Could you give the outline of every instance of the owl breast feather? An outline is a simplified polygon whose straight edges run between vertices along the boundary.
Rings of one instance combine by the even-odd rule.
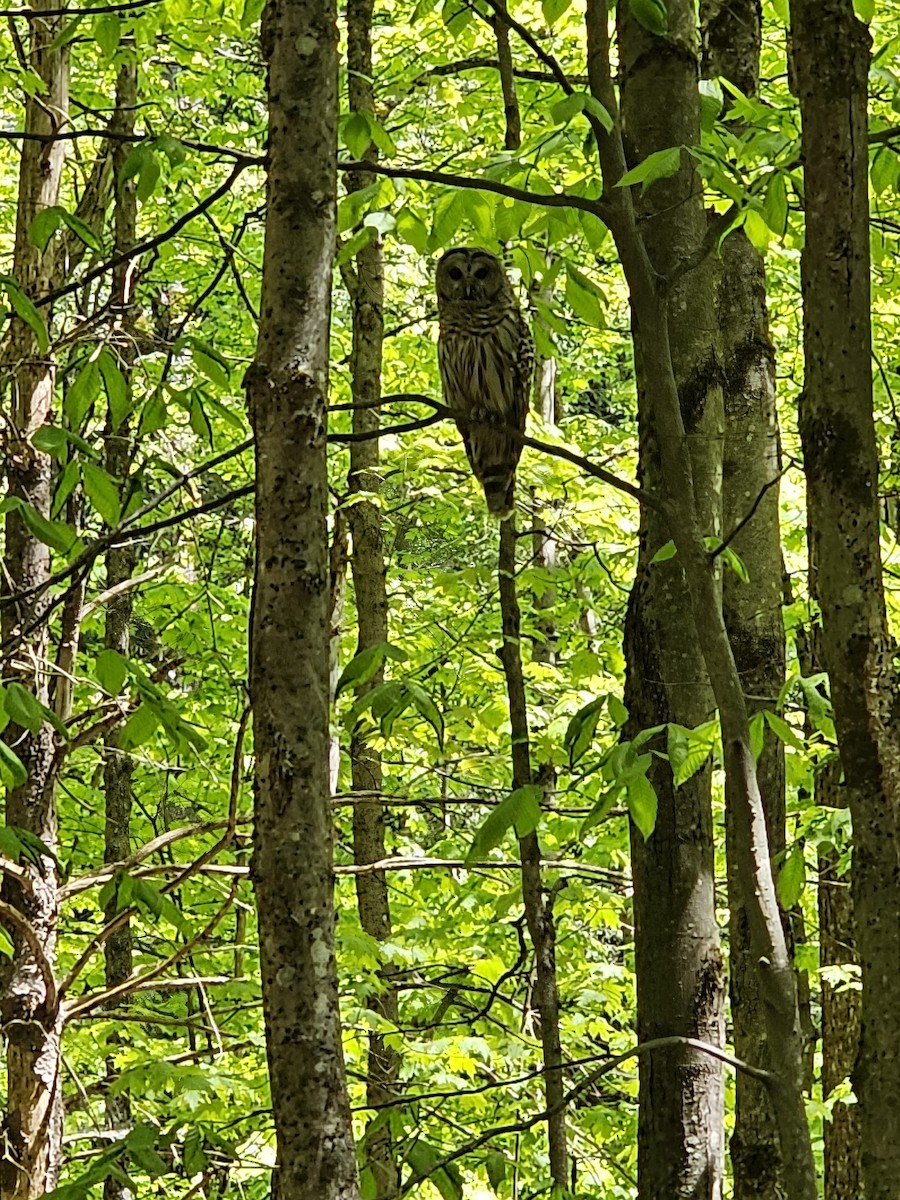
[[[513,418],[516,411],[518,325],[514,317],[480,328],[476,322],[469,330],[455,325],[443,328],[439,351],[439,361],[448,403],[463,415],[479,408],[500,421]]]

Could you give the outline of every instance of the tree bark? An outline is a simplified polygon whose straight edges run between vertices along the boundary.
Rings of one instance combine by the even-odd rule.
[[[748,583],[726,568],[723,579],[723,612],[737,667],[750,712],[775,708],[785,674],[785,635],[781,609],[783,569],[779,521],[780,441],[775,399],[775,354],[769,335],[764,261],[742,229],[731,234],[723,244],[718,282],[718,311],[725,422],[723,474],[723,531],[726,536],[754,512],[730,544],[747,567]],[[746,1062],[766,1068],[771,1067],[757,966],[752,953],[748,915],[742,904],[732,789],[726,789],[726,830],[729,931],[730,994],[735,1054]],[[783,1168],[770,1092],[762,1083],[739,1071],[735,1083],[735,1125],[730,1144],[735,1200],[778,1200],[783,1194]],[[758,94],[762,17],[760,0],[704,0],[700,7],[706,53],[705,75],[725,78],[750,97]],[[785,772],[783,743],[767,727],[757,772],[773,859],[785,846]]]
[[[120,749],[115,731],[106,741],[104,765],[105,827],[104,862],[120,862],[131,852],[131,824],[133,760],[128,752]],[[116,322],[114,342],[130,399],[134,353],[134,265],[129,262],[114,269],[112,283],[112,304]],[[107,416],[106,469],[116,482],[123,506],[126,500],[132,461],[132,447],[128,417],[117,425],[111,409]],[[137,104],[137,64],[134,46],[127,43],[124,49],[127,56],[119,70],[112,131],[127,139],[134,133],[134,115]],[[127,658],[130,648],[130,625],[133,608],[133,591],[126,589],[107,603],[103,645]],[[126,922],[111,934],[104,945],[106,987],[114,987],[125,982],[132,974],[133,951],[131,922]],[[135,182],[131,180],[117,186],[114,215],[116,254],[127,252],[136,243],[137,209]],[[137,558],[132,544],[110,548],[105,557],[107,590],[131,578]],[[107,1096],[105,1101],[107,1126],[113,1130],[131,1126],[131,1103],[127,1092]],[[104,1200],[128,1200],[134,1194],[123,1181],[111,1176],[104,1181]],[[112,147],[113,178],[117,181],[132,146],[128,140],[116,140]],[[105,913],[107,922],[112,920],[116,912],[115,898]],[[115,1063],[111,1057],[107,1062],[107,1076],[115,1079]],[[115,1002],[116,1008],[128,1003],[127,996]],[[121,1042],[123,1034],[116,1034],[110,1040]]]
[[[867,88],[870,40],[866,26],[855,18],[852,0],[791,0],[795,81],[802,121],[807,239],[801,263],[806,375],[800,410],[811,541],[822,621],[822,656],[830,678],[836,728],[854,834],[853,897],[863,985],[861,1046],[854,1078],[861,1124],[864,1186],[867,1200],[884,1200],[896,1194],[900,1165],[900,937],[900,717],[893,643],[887,628],[879,541],[878,454],[872,404],[867,125]]]
[[[545,1106],[549,1114],[547,1120],[551,1178],[557,1187],[566,1189],[568,1164],[563,1067],[559,1022],[559,1001],[555,956],[555,931],[552,910],[543,886],[538,835],[533,832],[519,839],[522,880],[523,907],[535,955],[536,997],[542,1047]],[[515,789],[530,786],[532,779],[526,697],[521,653],[520,616],[516,585],[516,532],[514,515],[501,522],[498,573],[502,629],[502,644],[499,654],[504,669],[509,701],[512,750],[512,784]]]
[[[720,715],[726,776],[734,790],[743,902],[749,914],[753,953],[759,966],[772,1060],[777,1066],[771,1085],[785,1164],[785,1189],[788,1200],[816,1200],[816,1176],[802,1094],[804,1062],[795,980],[776,901],[763,810],[750,743],[747,707],[722,616],[720,591],[704,541],[705,530],[701,520],[703,491],[695,498],[691,456],[673,364],[669,334],[669,295],[673,282],[685,277],[702,257],[709,239],[681,250],[686,256],[664,277],[654,268],[636,221],[631,192],[616,186],[626,169],[625,154],[617,118],[617,101],[611,78],[607,12],[604,0],[587,0],[587,51],[591,92],[613,118],[609,132],[597,120],[593,126],[599,149],[605,194],[598,209],[614,237],[631,295],[636,341],[636,361],[653,420],[653,449],[660,461],[659,489],[647,497],[646,506],[663,509],[688,589],[690,611]]]
[[[378,237],[356,255],[352,286],[353,339],[351,365],[354,433],[370,435],[378,430],[384,329],[384,273],[382,247]],[[347,512],[352,541],[351,565],[358,626],[358,652],[388,641],[388,607],[381,507],[370,499],[352,501]],[[391,1200],[399,1191],[398,1149],[381,1109],[396,1098],[401,1058],[382,1033],[374,1029],[369,1032],[366,1100],[377,1111],[365,1137],[365,1162],[372,1175],[378,1200]],[[379,798],[383,784],[381,753],[364,734],[353,731],[350,750],[352,788],[356,792],[370,794],[371,799],[353,805],[354,862],[359,865],[386,859],[384,807]],[[372,43],[373,0],[347,0],[348,93],[350,111],[375,115]],[[382,871],[356,875],[358,911],[362,928],[379,942],[391,936],[391,919],[386,875]],[[381,485],[378,438],[350,443],[349,491],[377,495]],[[380,1017],[396,1026],[398,1021],[398,993],[389,966],[382,969],[377,991],[368,997],[367,1006]],[[355,172],[346,180],[349,193],[371,185],[374,178],[370,172]],[[380,670],[366,687],[375,687],[384,680]],[[377,148],[371,144],[365,158],[377,156]]]
[[[852,1075],[859,1049],[861,994],[855,987],[840,987],[826,977],[822,980],[822,1093],[825,1100]],[[823,968],[859,963],[855,945],[855,934],[850,872],[839,874],[839,854],[833,850],[820,850],[818,901],[820,928],[820,962]],[[857,1200],[862,1195],[861,1156],[861,1136],[858,1105],[835,1100],[829,1120],[823,1126],[825,1176],[824,1181],[824,1200]],[[816,806],[841,807],[844,799],[839,783],[839,764],[830,762],[816,778]]]
[[[250,681],[256,761],[253,878],[257,896],[262,985],[273,1111],[278,1147],[277,1190],[281,1200],[358,1200],[357,1172],[343,1061],[334,950],[333,837],[329,797],[329,571],[327,533],[326,427],[331,276],[335,242],[337,86],[337,35],[335,6],[309,0],[271,0],[263,16],[262,45],[268,68],[269,135],[266,228],[260,327],[256,355],[245,381],[256,452],[256,561],[250,641]]]
[[[711,772],[707,766],[676,790],[669,764],[658,759],[648,774],[658,797],[657,827],[647,840],[632,826],[639,1042],[677,1034],[723,1044],[724,975],[715,910]],[[671,722],[693,729],[713,716],[714,702],[698,641],[685,617],[691,605],[679,562],[652,563],[653,556],[673,536],[664,515],[643,509],[639,561],[627,614],[625,703],[629,712],[628,735]],[[718,1062],[689,1048],[673,1047],[641,1058],[638,1134],[638,1194],[643,1199],[721,1197],[724,1147],[722,1068]],[[692,2],[669,3],[669,37],[655,37],[634,19],[628,3],[620,4],[618,20],[623,139],[629,166],[655,151],[699,141],[698,63]],[[676,288],[670,302],[672,359],[684,421],[688,431],[699,520],[706,534],[720,529],[722,400],[716,352],[716,329],[712,273],[706,267]],[[698,179],[686,155],[676,177],[647,187],[640,211],[645,242],[653,267],[665,272],[703,236],[706,221]],[[653,397],[647,387],[648,364],[642,359],[642,316],[633,309],[640,440],[639,480],[652,495],[664,486]]]
[[[60,1014],[52,979],[58,919],[57,876],[54,861],[46,856],[27,889],[6,877],[1,896],[29,926],[44,962],[25,941],[22,925],[11,925],[14,954],[0,975],[0,1019],[7,1041],[7,1091],[0,1160],[0,1192],[5,1200],[33,1200],[55,1187],[62,1151],[62,1111],[60,1085]],[[49,518],[52,486],[50,458],[32,447],[29,439],[51,416],[56,368],[51,354],[41,353],[32,330],[15,316],[10,329],[7,362],[12,394],[7,410],[7,494],[31,505]],[[24,642],[3,668],[4,682],[17,681],[46,706],[49,702],[48,635],[44,599],[30,589],[39,587],[50,575],[50,549],[32,535],[16,511],[7,512],[0,628],[4,642],[21,637]],[[12,274],[32,301],[49,292],[54,270],[53,242],[42,253],[28,238],[35,214],[57,203],[66,141],[22,143]],[[10,725],[4,734],[28,770],[28,781],[7,793],[5,821],[39,836],[52,851],[57,843],[57,823],[54,764],[57,737],[46,720],[36,734]],[[46,89],[26,98],[25,131],[46,136],[66,124],[68,108],[68,50],[50,48],[65,22],[51,0],[39,0],[31,22],[30,66]]]

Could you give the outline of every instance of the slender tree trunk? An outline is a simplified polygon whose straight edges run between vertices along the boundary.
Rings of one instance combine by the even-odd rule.
[[[353,339],[352,358],[353,432],[370,434],[378,430],[384,327],[384,275],[381,243],[377,238],[358,253],[352,283]],[[357,613],[359,651],[388,641],[388,609],[381,507],[369,500],[356,500],[347,510],[352,540],[351,566]],[[386,856],[384,808],[380,798],[383,785],[381,754],[364,735],[353,733],[350,750],[353,791],[371,794],[369,799],[353,804],[354,860],[358,865],[383,860]],[[348,0],[347,12],[349,104],[351,111],[374,115],[372,40],[373,0]],[[398,1151],[383,1113],[377,1112],[365,1140],[365,1163],[372,1174],[378,1199],[391,1200],[399,1191]],[[375,1109],[396,1099],[401,1057],[380,1031],[369,1032],[366,1098]],[[392,930],[386,875],[380,872],[356,875],[357,902],[362,928],[378,941],[388,940]],[[381,486],[378,438],[350,444],[349,491],[377,495]],[[375,1014],[396,1026],[398,1019],[398,991],[391,981],[390,967],[381,971],[379,990],[368,998],[367,1005]],[[374,182],[371,173],[354,173],[347,181],[348,191],[356,191]],[[384,678],[380,671],[367,686],[376,687]],[[377,148],[370,146],[366,157],[375,156]]]
[[[676,1034],[723,1043],[724,976],[715,909],[714,852],[709,767],[676,789],[669,765],[659,759],[648,774],[659,799],[656,827],[648,841],[632,826],[639,1041]],[[691,729],[710,719],[715,707],[699,645],[686,617],[690,603],[679,562],[651,563],[655,554],[672,535],[667,520],[656,511],[643,510],[638,570],[628,609],[625,640],[627,671],[625,695],[629,735],[670,721]],[[718,1062],[689,1048],[671,1048],[641,1058],[638,1145],[639,1196],[647,1200],[721,1196],[724,1147],[722,1069]],[[654,37],[635,20],[627,2],[619,7],[622,127],[629,164],[633,165],[654,151],[699,141],[697,34],[690,0],[669,3],[669,37]],[[676,288],[670,304],[672,359],[691,450],[699,520],[706,534],[720,528],[722,400],[715,346],[717,337],[712,274],[705,268]],[[702,240],[706,220],[698,180],[687,156],[676,178],[648,187],[641,213],[648,252],[656,270],[667,271],[689,247]],[[652,494],[662,487],[656,415],[645,381],[649,366],[641,358],[640,316],[635,313],[641,486]]]
[[[104,768],[105,822],[104,862],[121,861],[130,854],[133,759],[119,747],[115,732],[106,742]],[[134,350],[134,264],[129,262],[113,270],[112,299],[119,335],[114,341],[130,399]],[[120,497],[125,503],[132,461],[131,431],[127,418],[118,422],[111,409],[107,417],[106,468],[117,484]],[[119,71],[113,131],[127,139],[134,133],[134,114],[137,102],[137,62],[133,45],[125,45],[126,59]],[[125,657],[129,656],[133,593],[127,589],[107,602],[104,645]],[[106,987],[116,987],[132,975],[132,929],[129,921],[110,935],[104,947]],[[129,250],[136,243],[137,207],[135,184],[133,180],[117,186],[114,215],[116,254]],[[132,544],[111,548],[106,555],[106,587],[111,589],[132,577],[136,559]],[[106,1122],[111,1129],[128,1128],[131,1122],[131,1103],[127,1092],[106,1096]],[[104,1200],[126,1200],[134,1194],[121,1180],[111,1177],[104,1181]],[[112,151],[113,178],[119,181],[121,169],[132,147],[128,140],[115,140]],[[116,906],[113,900],[105,916],[108,922],[115,916]],[[115,1075],[114,1059],[107,1060],[107,1073],[113,1079]],[[115,1006],[129,1003],[126,997]],[[115,1034],[117,1043],[123,1035]]]
[[[0,1019],[7,1041],[7,1091],[0,1160],[0,1192],[5,1200],[31,1200],[53,1189],[60,1165],[62,1134],[60,1079],[61,1020],[53,980],[58,910],[56,867],[46,856],[27,889],[7,878],[2,889],[2,901],[19,915],[9,927],[15,944],[12,962],[3,966],[0,981]],[[51,416],[55,378],[54,359],[39,349],[34,334],[22,320],[13,318],[8,344],[8,368],[12,394],[7,409],[7,491],[49,517],[52,482],[50,458],[33,448],[28,440]],[[17,511],[7,512],[0,627],[5,644],[21,636],[23,643],[3,666],[4,683],[14,679],[45,705],[49,703],[48,636],[44,599],[31,590],[25,597],[15,593],[42,585],[51,571],[49,549],[30,533]],[[52,243],[43,254],[27,237],[35,214],[57,203],[66,142],[23,141],[21,153],[13,273],[20,286],[33,300],[48,292],[54,269]],[[4,735],[28,769],[28,781],[7,793],[6,822],[30,831],[53,850],[57,839],[54,763],[55,734],[46,721],[36,734],[9,725]],[[39,16],[41,10],[58,10],[51,0],[38,0],[37,14],[31,21],[30,65],[47,90],[27,97],[25,113],[25,131],[46,135],[65,125],[68,107],[68,51],[50,48],[64,22],[63,16]],[[28,927],[34,948],[23,934]]]
[[[335,240],[337,87],[337,32],[334,5],[309,0],[271,0],[264,14],[262,44],[268,67],[269,130],[267,214],[259,340],[255,360],[246,377],[248,407],[256,441],[256,569],[251,622],[250,679],[256,761],[253,878],[257,896],[263,1000],[278,1161],[276,1188],[281,1200],[356,1200],[359,1191],[344,1070],[335,961],[331,815],[328,770],[329,724],[329,571],[327,533],[326,425],[331,277]]]
[[[749,913],[753,952],[759,968],[772,1061],[776,1066],[771,1085],[785,1164],[785,1190],[788,1200],[816,1200],[816,1176],[803,1099],[804,1060],[795,979],[775,895],[764,815],[750,743],[747,707],[722,616],[720,590],[704,541],[705,529],[701,521],[703,489],[695,496],[689,438],[682,412],[669,338],[669,312],[672,284],[690,274],[712,239],[679,248],[684,256],[665,277],[654,268],[637,223],[630,190],[616,187],[626,168],[616,97],[611,77],[607,9],[603,0],[587,0],[587,42],[590,91],[612,117],[611,131],[594,121],[604,185],[600,213],[612,232],[630,290],[636,337],[636,361],[652,420],[654,454],[660,463],[658,490],[646,494],[645,507],[660,510],[666,517],[688,592],[689,609],[720,715],[726,775],[733,790],[743,903]]]
[[[718,310],[725,421],[723,476],[723,530],[726,537],[753,513],[731,544],[748,569],[748,583],[726,569],[723,580],[723,610],[731,644],[750,712],[775,708],[785,673],[785,636],[781,610],[783,569],[779,521],[780,444],[775,398],[775,355],[769,335],[764,263],[742,229],[724,241],[718,284]],[[730,993],[735,1053],[743,1060],[762,1067],[771,1066],[757,970],[751,946],[748,914],[742,903],[734,814],[735,796],[726,790],[726,834],[728,869]],[[775,1118],[768,1089],[758,1081],[738,1071],[736,1079],[735,1126],[730,1144],[735,1200],[778,1200],[783,1194],[783,1173]],[[762,15],[759,0],[703,0],[701,11],[707,56],[706,75],[728,79],[750,97],[758,93]],[[785,848],[785,776],[783,743],[767,728],[757,770],[772,858]]]
[[[535,956],[536,992],[542,1049],[545,1105],[549,1113],[547,1124],[551,1175],[555,1185],[561,1188],[567,1187],[567,1148],[563,1068],[559,1023],[559,1002],[555,958],[555,932],[552,911],[542,883],[539,840],[535,832],[520,839],[523,905]],[[521,653],[520,616],[516,585],[516,538],[515,517],[501,521],[498,573],[502,627],[502,646],[499,652],[505,675],[509,701],[512,749],[512,783],[514,789],[530,786],[532,779],[526,699]]]
[[[838,986],[826,976],[822,983],[822,1094],[826,1101],[853,1073],[859,1049],[861,994],[856,988]],[[839,855],[834,851],[820,850],[818,904],[820,927],[820,961],[823,968],[859,963],[855,948],[855,934],[850,872],[839,874]],[[823,1126],[825,1176],[824,1200],[855,1200],[863,1194],[861,1174],[861,1136],[858,1105],[838,1100],[834,1103],[830,1120]],[[817,777],[815,799],[818,807],[839,807],[843,802],[839,780],[839,764],[829,763]]]
[[[893,643],[887,628],[879,542],[878,455],[872,405],[867,130],[868,30],[854,15],[852,0],[791,0],[795,76],[802,121],[806,215],[806,243],[801,264],[806,375],[799,416],[807,483],[811,543],[822,622],[822,656],[830,678],[835,721],[854,836],[853,897],[863,985],[861,1046],[854,1080],[862,1132],[863,1180],[867,1200],[885,1200],[896,1195],[900,1170],[900,911],[900,718]]]

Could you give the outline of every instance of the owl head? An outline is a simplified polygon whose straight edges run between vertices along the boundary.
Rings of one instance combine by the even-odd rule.
[[[500,261],[493,255],[479,248],[460,247],[449,250],[439,261],[436,274],[436,286],[439,303],[489,304],[494,301],[500,293],[509,290],[509,283]]]

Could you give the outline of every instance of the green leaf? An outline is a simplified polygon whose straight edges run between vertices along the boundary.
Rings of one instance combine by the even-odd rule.
[[[405,652],[387,642],[382,642],[366,648],[353,657],[344,669],[338,681],[335,696],[339,695],[348,686],[358,687],[372,679],[382,667],[387,658],[403,663],[407,657]]]
[[[870,173],[873,189],[878,196],[890,188],[896,186],[900,172],[900,163],[893,148],[881,147],[874,156],[870,169]]]
[[[50,239],[59,227],[62,220],[62,209],[58,206],[50,206],[38,212],[34,218],[29,229],[28,239],[43,253]]]
[[[594,97],[590,93],[573,92],[554,104],[551,109],[552,118],[556,124],[565,126],[576,116],[580,114],[588,114],[597,118],[607,132],[611,132],[613,124],[612,118],[604,106]]]
[[[571,5],[571,0],[541,0],[541,4],[542,14],[547,25],[552,27],[568,9]]]
[[[443,1157],[442,1153],[418,1137],[406,1152],[406,1161],[417,1175],[428,1180],[438,1191],[443,1200],[462,1200],[463,1196],[462,1178],[452,1163],[438,1169],[437,1165]]]
[[[108,349],[104,348],[98,357],[98,365],[108,399],[111,433],[117,431],[128,414],[130,407],[127,382],[114,354]]]
[[[359,1180],[360,1200],[379,1200],[379,1187],[371,1168],[366,1164],[361,1167],[359,1175]]]
[[[592,745],[599,719],[608,698],[604,694],[584,706],[571,718],[565,734],[563,744],[569,755],[569,765],[573,766]]]
[[[749,722],[749,731],[751,751],[754,757],[754,761],[758,763],[764,747],[765,741],[765,720],[763,712],[760,711],[753,714]]]
[[[64,429],[50,425],[43,425],[31,436],[31,443],[34,448],[39,451],[60,459],[64,457],[68,450],[69,440]]]
[[[30,504],[22,503],[18,508],[23,521],[33,535],[59,553],[68,554],[75,546],[79,539],[75,530],[65,522],[46,518]]]
[[[874,17],[876,9],[876,0],[853,0],[854,13],[859,20],[867,24],[871,23]]]
[[[46,858],[59,865],[57,857],[47,844],[34,833],[13,825],[0,826],[0,851],[17,863],[24,861],[33,865],[44,875]],[[27,775],[21,780],[24,784]]]
[[[749,583],[750,579],[749,572],[743,560],[731,546],[726,546],[721,553],[723,561],[743,583]]]
[[[90,249],[100,253],[103,249],[103,245],[99,237],[89,225],[74,213],[61,208],[60,213],[63,223]]]
[[[157,389],[150,396],[143,408],[138,429],[138,435],[141,439],[166,427],[168,416],[166,402],[161,390]]]
[[[629,717],[629,713],[623,702],[615,694],[610,694],[607,699],[607,703],[608,711],[616,726],[621,727],[625,725]]]
[[[14,279],[8,276],[0,276],[5,291],[14,311],[31,329],[35,336],[40,354],[46,354],[49,349],[49,337],[46,325],[38,310]]]
[[[148,149],[141,165],[136,192],[137,199],[142,203],[146,202],[151,196],[160,177],[160,166],[157,157]]]
[[[183,932],[189,928],[189,924],[179,909],[169,897],[161,892],[158,888],[147,880],[131,876],[133,903],[153,917],[158,919],[162,919]]]
[[[678,788],[702,768],[716,749],[719,733],[717,720],[713,720],[693,729],[684,727],[674,723],[668,724],[667,751],[673,774],[674,786]]]
[[[622,790],[621,785],[616,785],[604,791],[585,818],[579,830],[578,835],[579,840],[583,841],[587,833],[605,819],[614,806]]]
[[[764,715],[766,722],[778,738],[785,744],[797,750],[804,750],[804,744],[792,727],[782,718],[772,712],[765,709]]]
[[[652,153],[640,163],[624,174],[615,186],[619,187],[630,186],[638,183],[642,183],[642,190],[657,180],[674,176],[679,171],[681,163],[681,147],[677,146]]]
[[[654,830],[657,816],[658,800],[653,786],[644,774],[636,774],[627,779],[625,786],[627,806],[633,821],[646,841]]]
[[[784,911],[789,911],[797,905],[805,888],[806,876],[804,844],[798,840],[792,847],[788,853],[778,876],[777,889],[779,903]]]
[[[100,392],[101,380],[100,370],[96,359],[90,359],[81,369],[75,379],[66,391],[63,406],[65,414],[73,428],[79,429]]]
[[[128,660],[115,649],[105,649],[98,654],[95,671],[95,675],[101,686],[109,695],[116,696],[120,694],[129,673],[129,667]]]
[[[11,960],[14,954],[14,944],[7,935],[3,927],[0,925],[0,953]]]
[[[346,119],[343,125],[342,132],[343,141],[355,160],[364,160],[369,149],[372,139],[369,122],[365,114],[361,112],[352,112]]]
[[[335,260],[335,265],[339,267],[350,261],[364,248],[373,242],[377,236],[377,231],[370,226],[365,226],[346,241],[342,243]]]
[[[69,497],[81,481],[81,468],[78,462],[70,461],[65,466],[58,477],[53,499],[51,516],[57,518]]]
[[[677,551],[674,540],[670,540],[663,545],[654,555],[650,561],[650,565],[665,562],[675,557]]]
[[[121,21],[118,15],[111,13],[101,15],[95,19],[93,27],[93,35],[107,60],[113,57],[121,39]]]
[[[569,272],[566,279],[565,292],[567,303],[577,317],[593,328],[603,328],[605,324],[603,310],[599,299],[593,290],[586,288],[574,272]]]
[[[135,1126],[128,1134],[125,1139],[125,1144],[132,1160],[152,1177],[157,1177],[168,1173],[168,1168],[165,1162],[156,1151],[154,1147],[158,1136],[158,1130],[154,1125],[143,1123]]]
[[[33,693],[17,682],[13,681],[7,684],[4,702],[5,710],[11,721],[34,734],[38,734],[43,726],[44,718],[42,707]]]
[[[187,152],[182,142],[177,138],[167,133],[163,133],[155,139],[153,145],[168,158],[171,167],[176,167],[186,160]]]
[[[507,1160],[505,1155],[498,1151],[490,1151],[487,1156],[485,1166],[489,1182],[495,1193],[499,1195],[499,1191],[506,1178],[507,1166]]]
[[[194,361],[203,374],[214,383],[223,388],[228,388],[231,382],[223,359],[209,347],[199,345],[195,342],[191,348],[191,354]]]
[[[118,744],[122,750],[132,750],[145,743],[154,733],[160,722],[160,718],[156,710],[147,703],[141,703],[137,709],[129,716],[120,729],[118,739]]]
[[[208,1157],[204,1149],[203,1138],[198,1129],[192,1128],[187,1134],[184,1141],[182,1153],[185,1173],[188,1177],[193,1177],[205,1170],[208,1163]]]
[[[84,14],[78,14],[72,21],[67,24],[51,43],[49,49],[52,52],[62,48],[73,40],[77,34],[78,29],[81,23],[84,19]]]
[[[783,172],[777,171],[771,177],[767,185],[763,206],[763,214],[769,228],[780,238],[786,234],[789,209],[785,176]]]
[[[465,859],[466,866],[480,861],[501,842],[509,829],[514,828],[518,839],[526,837],[536,829],[541,817],[540,801],[542,797],[542,789],[536,785],[527,785],[511,792],[496,808],[492,810],[477,831],[471,847]]]
[[[629,0],[631,11],[637,21],[652,33],[662,36],[668,32],[668,15],[665,0]]]
[[[120,187],[129,180],[139,175],[142,169],[144,161],[150,152],[147,144],[142,142],[134,146],[126,158],[120,170],[118,183]]]
[[[424,720],[428,722],[434,730],[437,736],[439,744],[443,746],[444,728],[444,720],[432,698],[421,685],[413,681],[407,681],[405,687],[411,698],[414,706]]]
[[[121,503],[117,483],[103,468],[93,463],[85,463],[82,468],[85,491],[92,505],[108,526],[113,527],[118,523],[121,513]]]

